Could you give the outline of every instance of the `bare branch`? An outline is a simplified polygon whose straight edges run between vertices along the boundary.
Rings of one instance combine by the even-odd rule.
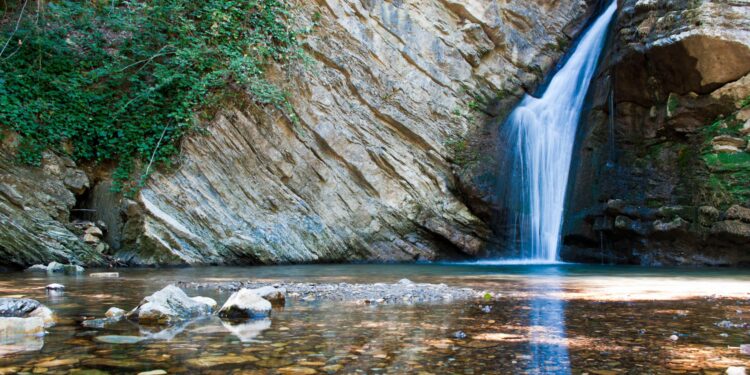
[[[24,12],[26,7],[28,3],[28,0],[25,0],[25,1],[21,10],[17,21],[15,27],[13,31],[6,42],[5,43],[3,47],[0,51],[0,57],[3,54],[10,42],[12,40],[20,26],[20,23],[23,17]]]

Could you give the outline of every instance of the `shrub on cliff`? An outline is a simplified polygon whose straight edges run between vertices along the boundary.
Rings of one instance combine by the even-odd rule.
[[[48,148],[69,154],[78,160],[117,161],[115,176],[120,182],[127,181],[139,159],[147,173],[152,163],[169,163],[179,150],[179,140],[212,112],[213,107],[235,88],[248,92],[257,103],[275,106],[294,116],[283,91],[266,80],[265,72],[270,63],[285,67],[303,55],[297,39],[302,30],[296,28],[288,5],[282,0],[242,0],[74,1],[63,0],[52,2],[19,2],[4,12],[0,24],[0,126],[15,132],[19,138],[18,158],[25,163],[39,164],[41,151]]]

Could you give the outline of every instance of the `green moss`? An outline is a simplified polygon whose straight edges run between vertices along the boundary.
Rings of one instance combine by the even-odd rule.
[[[747,152],[727,153],[714,154],[711,142],[713,138],[719,135],[726,135],[737,136],[739,128],[743,125],[733,115],[726,118],[719,119],[704,129],[702,133],[703,139],[703,146],[701,158],[708,173],[707,177],[697,182],[701,198],[707,203],[722,208],[726,208],[733,204],[750,201],[750,156]]]
[[[667,101],[667,115],[668,117],[672,117],[677,109],[678,109],[680,103],[678,97],[674,94],[670,94]]]
[[[451,158],[455,164],[464,167],[470,166],[478,160],[478,156],[476,152],[472,151],[466,139],[462,137],[454,137],[448,139],[445,143],[446,148],[448,148]]]

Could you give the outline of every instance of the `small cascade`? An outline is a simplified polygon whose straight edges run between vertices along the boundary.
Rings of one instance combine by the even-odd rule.
[[[519,254],[522,260],[538,263],[557,262],[561,234],[564,204],[577,128],[586,96],[606,39],[608,27],[616,11],[617,1],[613,1],[584,33],[565,62],[552,78],[543,94],[538,98],[527,95],[513,111],[504,126],[502,135],[509,145],[504,166],[511,169],[503,175],[508,176],[505,189],[505,206],[509,213],[508,224],[512,241],[519,246]]]

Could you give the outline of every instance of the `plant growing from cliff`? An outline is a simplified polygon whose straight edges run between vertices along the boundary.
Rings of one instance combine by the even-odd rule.
[[[41,151],[48,148],[71,154],[77,160],[118,162],[115,176],[121,183],[129,178],[139,162],[147,166],[141,169],[148,173],[152,164],[168,164],[179,151],[179,140],[198,124],[211,118],[217,104],[234,91],[248,92],[256,103],[281,109],[293,116],[285,92],[266,79],[266,69],[273,64],[284,68],[304,55],[297,39],[303,31],[296,27],[289,5],[283,0],[215,0],[103,1],[83,2],[63,0],[54,2],[24,3],[2,14],[3,21],[0,25],[0,126],[14,131],[19,135],[18,157],[22,162],[39,165]]]

